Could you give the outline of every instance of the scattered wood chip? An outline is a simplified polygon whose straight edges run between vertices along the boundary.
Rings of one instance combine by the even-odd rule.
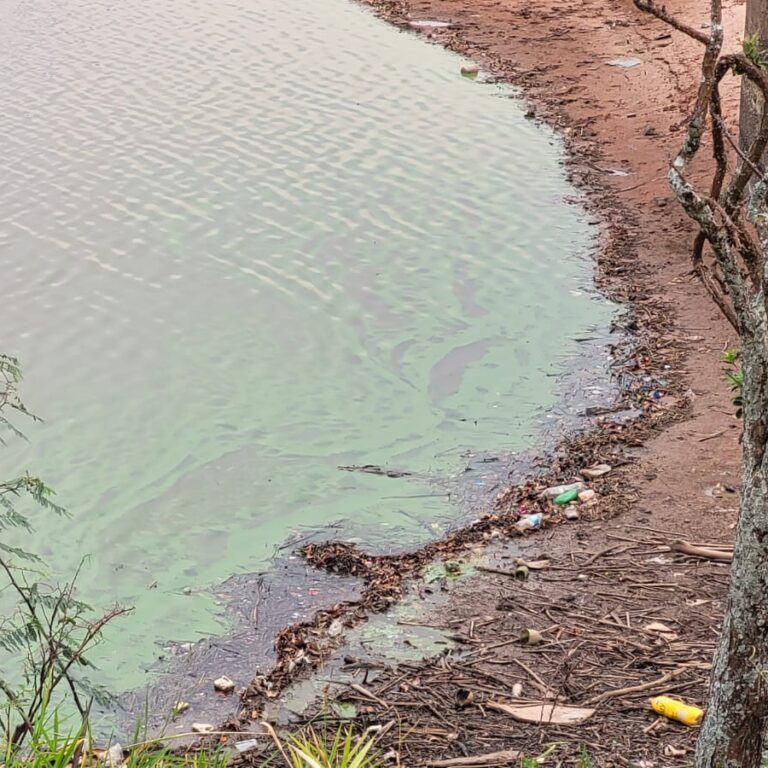
[[[563,705],[555,705],[546,703],[523,705],[511,705],[493,701],[488,701],[486,706],[490,709],[507,714],[518,721],[567,725],[573,725],[586,721],[595,713],[595,708],[588,708]]]

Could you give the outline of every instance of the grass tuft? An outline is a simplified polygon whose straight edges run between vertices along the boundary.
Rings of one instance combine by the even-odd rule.
[[[380,768],[385,761],[375,746],[376,737],[366,733],[361,736],[355,736],[351,729],[338,728],[332,740],[325,739],[313,729],[309,728],[283,741],[270,729],[272,737],[288,768]]]

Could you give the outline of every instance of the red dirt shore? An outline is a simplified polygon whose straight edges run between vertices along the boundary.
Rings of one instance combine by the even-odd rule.
[[[621,468],[603,490],[604,514],[590,524],[562,524],[524,540],[495,543],[489,568],[462,582],[436,615],[424,617],[426,624],[448,628],[464,649],[419,663],[394,665],[343,696],[359,704],[359,726],[390,724],[383,740],[404,767],[506,751],[505,755],[466,765],[517,765],[509,751],[528,757],[546,755],[543,765],[659,766],[688,764],[697,730],[655,717],[647,697],[665,692],[701,706],[706,703],[710,662],[729,576],[725,565],[686,558],[667,549],[673,539],[726,544],[733,538],[739,480],[739,428],[722,375],[721,353],[737,340],[691,272],[690,253],[694,230],[674,202],[666,183],[667,165],[679,148],[698,75],[701,47],[636,10],[628,0],[364,0],[382,16],[403,27],[417,20],[451,22],[449,27],[414,26],[418,33],[476,60],[491,76],[520,86],[535,115],[560,130],[569,152],[568,171],[603,224],[595,278],[608,295],[629,302],[642,344],[634,352],[640,376],[645,369],[668,379],[669,418],[659,418],[640,434],[617,435],[597,448]],[[513,703],[548,699],[597,710],[587,722],[574,725],[522,723],[497,710],[493,703]],[[526,585],[509,578],[510,562],[521,553],[528,560],[549,559],[546,571],[532,571]],[[668,9],[697,27],[705,22],[706,3],[671,0]],[[733,2],[725,8],[728,46],[738,47],[743,23],[743,3]],[[523,626],[541,630],[544,644],[530,648],[515,641]],[[609,65],[609,60],[636,56],[642,64],[629,68]],[[325,566],[346,553],[329,550],[314,559]],[[738,96],[735,80],[724,102],[733,113]],[[573,471],[573,459],[554,469]],[[519,502],[519,490],[511,489],[509,499]]]

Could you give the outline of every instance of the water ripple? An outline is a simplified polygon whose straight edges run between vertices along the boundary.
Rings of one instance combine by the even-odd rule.
[[[581,262],[589,234],[578,212],[560,202],[573,192],[564,181],[551,135],[531,123],[506,89],[461,79],[459,58],[391,29],[344,0],[230,0],[169,0],[160,4],[126,0],[0,0],[0,253],[5,269],[0,321],[3,351],[18,354],[25,362],[27,399],[48,421],[30,430],[31,443],[3,456],[7,470],[30,467],[49,478],[76,516],[67,530],[68,551],[53,553],[64,570],[84,552],[100,553],[82,575],[89,598],[137,603],[139,611],[122,638],[136,651],[115,658],[110,674],[125,682],[157,639],[215,627],[209,604],[163,600],[189,583],[211,584],[234,568],[256,568],[291,525],[349,518],[355,530],[400,524],[403,505],[371,478],[340,477],[335,464],[396,462],[416,471],[453,470],[463,449],[525,446],[535,410],[552,402],[552,374],[573,350],[566,336],[607,315],[597,301],[573,291],[587,277]],[[445,512],[442,502],[420,500],[408,512],[414,520]],[[55,523],[40,537],[40,546],[55,548]]]

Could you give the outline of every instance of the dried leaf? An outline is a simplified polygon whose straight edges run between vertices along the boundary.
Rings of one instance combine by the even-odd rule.
[[[507,714],[517,720],[528,722],[568,725],[578,724],[587,720],[594,714],[596,709],[543,703],[530,705],[511,705],[493,701],[489,701],[486,706],[490,709]]]

